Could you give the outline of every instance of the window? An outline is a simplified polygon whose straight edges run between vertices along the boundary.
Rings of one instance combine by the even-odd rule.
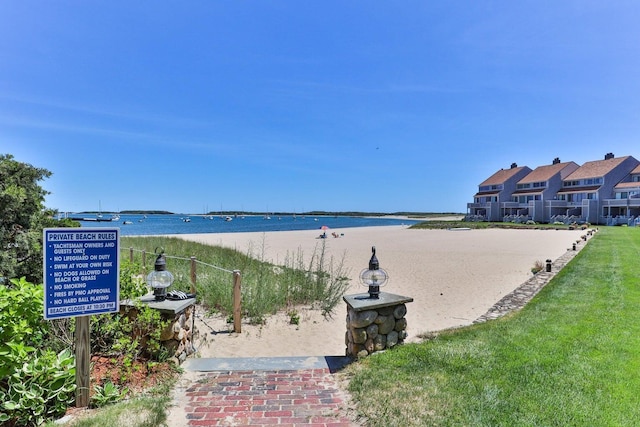
[[[500,185],[495,185],[479,186],[479,191],[482,192],[489,191],[502,190],[503,187],[502,184],[498,184]]]
[[[603,183],[603,178],[601,177],[599,178],[590,178],[582,180],[578,180],[564,181],[563,184],[564,187],[578,186],[585,185],[599,185]]]

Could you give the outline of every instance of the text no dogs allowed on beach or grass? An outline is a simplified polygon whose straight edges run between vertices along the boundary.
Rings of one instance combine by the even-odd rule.
[[[44,283],[45,291],[44,318],[50,319],[117,312],[119,308],[119,228],[57,228],[44,230]]]

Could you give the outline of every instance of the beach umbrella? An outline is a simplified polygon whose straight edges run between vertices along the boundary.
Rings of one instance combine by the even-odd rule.
[[[329,227],[325,225],[323,225],[319,228],[322,230],[326,230],[330,228]]]

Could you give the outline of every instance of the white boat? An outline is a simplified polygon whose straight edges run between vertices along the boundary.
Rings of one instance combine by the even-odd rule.
[[[232,221],[233,218],[230,216],[226,216],[225,219],[225,221]]]

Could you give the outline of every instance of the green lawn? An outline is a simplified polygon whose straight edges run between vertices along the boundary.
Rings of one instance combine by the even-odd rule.
[[[408,344],[368,358],[349,367],[346,372],[350,379],[349,389],[361,415],[367,418],[367,426],[635,426],[640,425],[640,229],[621,227],[603,227],[582,251],[520,312],[499,320],[440,334],[435,339],[419,344]]]

